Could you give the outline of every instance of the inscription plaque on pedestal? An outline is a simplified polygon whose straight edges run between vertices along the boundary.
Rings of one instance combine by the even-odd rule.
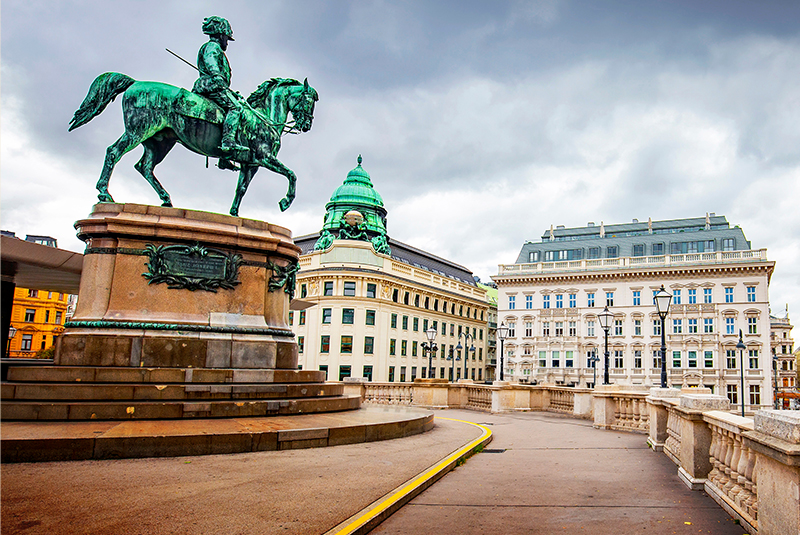
[[[232,289],[241,282],[238,279],[238,269],[242,262],[241,255],[226,253],[220,250],[205,247],[199,244],[191,246],[178,245],[162,246],[147,244],[145,251],[150,260],[146,265],[150,271],[143,273],[149,284],[167,284],[170,289],[204,290],[214,292],[219,288]]]

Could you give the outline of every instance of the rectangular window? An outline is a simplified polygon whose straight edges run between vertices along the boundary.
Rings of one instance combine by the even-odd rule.
[[[412,357],[416,357],[418,353],[418,342],[416,341],[412,341]]]
[[[455,330],[455,324],[450,323],[450,336],[454,336]]]
[[[600,247],[590,247],[588,250],[588,259],[596,259],[600,258],[601,254],[601,250]]]
[[[331,323],[332,315],[332,309],[330,308],[323,308],[322,313],[322,323],[325,324],[329,324]]]
[[[746,288],[747,298],[747,302],[755,302],[756,300],[756,288],[753,286],[747,286]]]
[[[61,323],[62,325],[62,312],[57,310],[55,318],[55,323],[60,325]]]
[[[542,335],[546,337],[550,337],[550,323],[548,322],[542,322]]]
[[[406,340],[402,340],[401,343],[401,356],[407,356],[407,342]]]
[[[547,351],[539,351],[539,367],[542,368],[547,368],[546,352]]]
[[[544,295],[543,298],[543,308],[545,309],[549,309],[550,307],[550,296],[548,295]]]
[[[306,298],[307,296],[307,286],[306,284],[302,284],[301,286],[300,295],[301,298]]]
[[[633,256],[636,257],[644,256],[645,247],[644,244],[634,244],[633,247]]]
[[[708,304],[712,303],[712,288],[704,288],[703,291],[704,304]]]
[[[737,367],[736,351],[729,348],[726,352],[726,369],[736,369]]]
[[[429,320],[427,319],[423,319],[423,324],[422,331],[425,332],[428,330],[429,322]],[[435,331],[435,326],[434,329]]]
[[[660,350],[654,350],[653,353],[653,368],[660,369],[662,365],[661,356]]]
[[[563,322],[555,322],[555,336],[558,337],[563,336]]]
[[[551,354],[551,364],[553,368],[557,368],[560,367],[560,355],[559,351],[552,351]]]
[[[713,368],[714,366],[713,351],[704,351],[704,367],[707,368]]]
[[[391,366],[389,367],[388,380],[390,382],[394,382],[395,380],[395,366]]]
[[[29,334],[23,334],[21,344],[21,350],[25,351],[27,350],[31,350],[32,348],[32,343],[33,335]]]
[[[340,350],[342,354],[348,353],[352,353],[353,339],[352,335],[342,335],[341,338]]]
[[[323,353],[329,353],[330,351],[330,336],[328,335],[322,335],[321,337],[320,348],[320,352]]]
[[[652,255],[655,256],[659,256],[664,255],[664,243],[654,243],[652,246]]]
[[[633,291],[633,305],[636,306],[640,306],[641,304],[641,291],[637,290]]]
[[[735,329],[734,318],[730,317],[725,317],[726,334],[730,335],[734,335],[735,333]]]
[[[606,254],[606,258],[617,258],[618,256],[618,247],[616,246],[608,246],[607,249]]]
[[[369,298],[375,298],[376,296],[376,284],[370,283],[367,284],[366,297]]]
[[[408,316],[403,316],[402,319],[402,329],[404,330],[408,330]]]
[[[44,323],[49,323],[50,317],[50,310],[45,310],[45,318]]]
[[[374,337],[370,336],[366,336],[368,337],[365,337],[364,350],[364,354],[373,354],[374,350]]]
[[[525,330],[524,332],[524,336],[529,337],[533,336],[532,329],[533,322],[526,322],[524,325]]]
[[[400,369],[400,382],[405,382],[406,380],[406,368],[405,366],[401,366]]]
[[[691,319],[688,319],[688,333],[691,334],[697,334],[698,332],[698,320],[695,318]]]
[[[688,351],[688,367],[691,368],[697,368],[697,351]]]
[[[729,400],[732,405],[738,404],[738,385],[734,384],[727,384],[726,387],[726,393]]]
[[[304,310],[299,312],[299,325],[305,325],[306,323],[306,311]]]
[[[572,308],[576,308],[577,306],[577,294],[572,293],[574,294],[569,294],[569,307]]]
[[[641,336],[642,334],[642,320],[640,319],[635,319],[634,322],[634,335],[637,336]]]
[[[354,324],[354,309],[350,308],[344,308],[342,311],[342,324]]]
[[[756,349],[752,349],[748,351],[749,363],[749,369],[759,369],[759,351]]]
[[[351,377],[351,366],[349,365],[340,365],[339,370],[339,381],[343,381],[345,379],[343,378]]]
[[[302,354],[304,350],[304,336],[298,336],[298,352]]]
[[[653,336],[661,336],[661,331],[662,327],[660,319],[654,319],[653,322]]]
[[[375,314],[376,314],[374,310],[366,310],[366,325],[375,325]]]
[[[392,356],[396,355],[396,339],[390,339],[389,348],[389,355]]]
[[[563,308],[563,294],[557,294],[556,297],[556,309],[560,309]]]
[[[363,367],[363,373],[362,375],[366,380],[371,382],[373,377],[373,366],[371,365],[366,365],[364,366]]]
[[[681,303],[681,290],[679,289],[675,289],[673,293],[673,304],[680,305]]]
[[[733,298],[733,287],[725,287],[725,303],[733,303],[734,299]]]
[[[587,293],[587,307],[595,307],[595,294],[596,293],[592,292],[591,293]]]
[[[441,329],[441,333],[443,336],[447,334],[447,326],[446,322],[442,322]]]
[[[682,363],[681,352],[679,351],[673,351],[673,362],[672,367],[675,368],[681,368]]]
[[[682,319],[673,319],[673,334],[682,334]]]
[[[288,322],[290,326],[293,325],[294,313],[295,312],[291,311],[289,313],[289,317]]]
[[[577,336],[577,325],[575,321],[570,321],[568,325],[569,330],[568,331],[568,335],[572,337]]]
[[[33,289],[29,289],[28,292],[28,297],[38,298],[38,290]]]
[[[26,309],[24,322],[33,323],[35,319],[35,309]]]
[[[347,281],[345,282],[344,283],[344,296],[355,296],[356,294],[356,283],[352,281]]]
[[[587,336],[591,337],[595,336],[595,321],[587,321]]]
[[[635,350],[634,353],[634,368],[639,369],[643,368],[642,367],[642,351],[640,350]]]
[[[515,296],[511,295],[512,296],[508,296],[508,307],[510,310],[514,310],[515,308]]]
[[[565,351],[565,367],[568,368],[572,368],[574,365],[574,351]]]
[[[507,335],[510,339],[516,337],[515,331],[516,323],[514,322],[509,322]]]
[[[325,282],[324,283],[324,296],[333,296],[334,289],[333,288],[333,281],[327,281]]]
[[[704,333],[706,334],[710,334],[714,332],[713,322],[713,318],[704,318],[703,323],[704,321]]]
[[[397,328],[397,317],[398,317],[396,313],[392,313],[391,316],[390,323],[390,327],[393,328]]]
[[[750,391],[750,405],[761,405],[760,394],[760,385],[750,385],[749,389]]]
[[[614,292],[606,292],[606,306],[610,307],[614,305]]]
[[[691,304],[696,304],[697,302],[697,290],[695,289],[689,289],[688,292],[688,303]]]
[[[533,307],[533,296],[531,295],[526,295],[525,298],[525,308],[528,309],[532,309]]]
[[[616,320],[615,318],[614,323],[614,335],[617,336],[622,336],[623,334],[623,320]]]
[[[414,317],[412,323],[414,332],[418,332],[419,330],[419,319],[418,317]]]
[[[620,369],[625,368],[623,351],[621,350],[615,350],[614,353],[614,368]]]
[[[748,334],[757,334],[757,318],[755,317],[749,317],[747,318],[748,328]]]
[[[326,365],[320,365],[319,368],[319,370],[324,372],[325,374],[325,381],[327,381],[328,377],[328,366]]]
[[[417,367],[411,367],[411,374],[410,379],[413,383],[417,377]]]

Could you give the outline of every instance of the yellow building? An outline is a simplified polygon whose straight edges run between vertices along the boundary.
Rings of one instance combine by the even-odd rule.
[[[11,327],[16,330],[9,343],[9,356],[16,358],[33,358],[40,352],[51,347],[54,343],[54,338],[63,332],[69,304],[69,295],[63,293],[21,288],[16,287],[11,318]]]

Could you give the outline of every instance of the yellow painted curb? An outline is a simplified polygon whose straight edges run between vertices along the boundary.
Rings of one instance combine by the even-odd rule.
[[[324,535],[346,535],[367,533],[455,467],[458,462],[467,458],[474,454],[478,448],[487,445],[492,439],[492,431],[486,427],[477,423],[437,416],[435,418],[469,424],[477,427],[484,431],[482,435],[460,448],[407,482],[395,489],[330,530]]]

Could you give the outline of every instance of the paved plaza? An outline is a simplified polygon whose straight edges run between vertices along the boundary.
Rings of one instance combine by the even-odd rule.
[[[541,412],[492,415],[468,410],[437,411],[436,428],[425,434],[401,439],[314,449],[170,458],[10,464],[2,465],[2,532],[33,534],[100,533],[152,534],[251,533],[320,534],[327,531],[482,434],[481,428],[457,420],[479,423],[493,430],[494,438],[485,452],[475,455],[430,487],[379,526],[373,533],[594,533],[704,533],[741,535],[744,531],[704,493],[690,491],[678,480],[676,467],[665,455],[648,450],[644,435],[597,430],[587,421]]]

